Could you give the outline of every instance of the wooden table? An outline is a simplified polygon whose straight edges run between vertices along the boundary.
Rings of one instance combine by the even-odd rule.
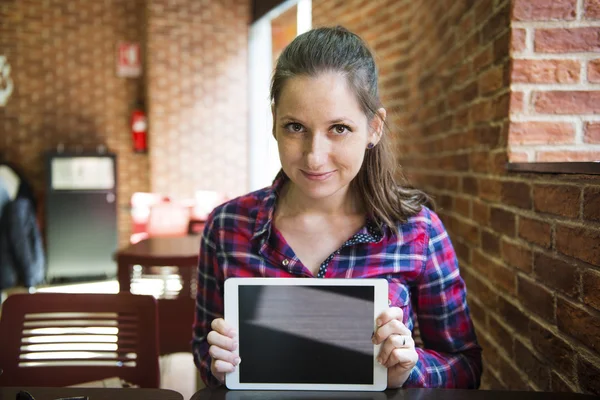
[[[177,352],[191,352],[192,327],[194,318],[195,306],[195,292],[196,272],[200,242],[200,236],[194,235],[176,237],[154,237],[143,240],[126,248],[119,250],[115,255],[118,267],[118,279],[121,292],[130,292],[132,270],[134,265],[163,267],[168,266],[176,266],[181,277],[182,290],[178,294],[176,298],[158,298],[159,320],[159,348],[160,354],[169,354]]]
[[[472,400],[502,400],[506,399],[515,400],[588,400],[597,399],[597,397],[588,395],[569,393],[529,392],[521,391],[499,391],[447,389],[422,389],[388,390],[381,392],[331,392],[321,391],[317,392],[287,391],[231,391],[221,388],[216,390],[204,389],[193,395],[191,400],[307,400],[325,400],[329,399],[342,400]]]
[[[63,397],[88,396],[90,400],[183,400],[183,396],[177,392],[170,390],[161,389],[117,388],[49,388],[27,387],[23,388],[11,387],[0,387],[0,400],[15,400],[17,393],[22,390],[29,392],[37,400],[52,400]]]

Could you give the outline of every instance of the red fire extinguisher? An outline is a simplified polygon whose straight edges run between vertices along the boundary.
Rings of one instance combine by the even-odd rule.
[[[146,115],[144,111],[143,103],[139,102],[136,107],[132,113],[131,120],[131,128],[133,144],[133,148],[134,152],[143,153],[147,151],[147,131],[148,127]]]

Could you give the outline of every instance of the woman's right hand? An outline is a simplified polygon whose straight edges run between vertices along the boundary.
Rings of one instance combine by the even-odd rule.
[[[236,331],[227,324],[223,318],[217,318],[212,321],[211,326],[211,330],[207,336],[207,341],[209,345],[209,353],[212,359],[211,366],[211,374],[221,382],[224,382],[225,374],[234,371],[236,366],[241,362],[240,358],[233,352],[237,347]]]

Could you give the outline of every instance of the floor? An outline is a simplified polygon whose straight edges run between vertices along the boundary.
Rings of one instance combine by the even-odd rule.
[[[182,394],[184,399],[189,399],[198,390],[204,387],[200,379],[193,361],[191,353],[178,353],[170,355],[162,356],[160,360],[161,384],[161,388],[174,390]],[[118,293],[118,283],[115,279],[110,281],[83,283],[42,287],[36,289],[37,292],[85,293]],[[153,294],[155,290],[155,286],[150,283],[146,285],[140,285],[136,292],[141,293]],[[2,293],[6,297],[12,294],[25,291],[25,289],[15,289]]]

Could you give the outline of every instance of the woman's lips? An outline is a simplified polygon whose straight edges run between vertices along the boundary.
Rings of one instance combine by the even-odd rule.
[[[322,181],[327,179],[336,172],[334,171],[323,173],[314,173],[301,170],[301,171],[306,178],[310,180],[318,181]]]

